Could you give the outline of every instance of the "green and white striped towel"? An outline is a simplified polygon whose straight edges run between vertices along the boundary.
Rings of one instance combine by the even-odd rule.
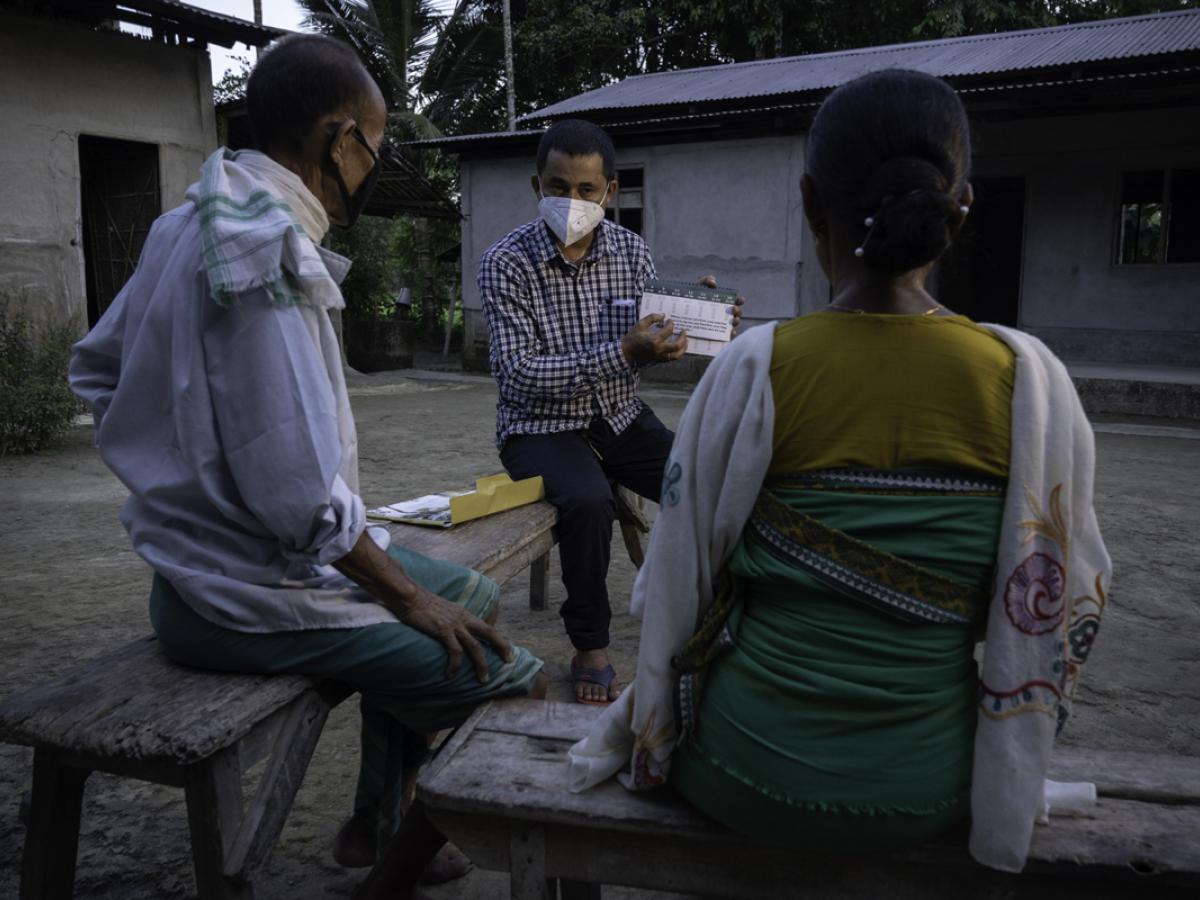
[[[201,169],[201,179],[186,194],[199,210],[203,258],[213,301],[226,308],[237,304],[239,295],[263,287],[275,304],[341,308],[345,305],[337,284],[331,277],[314,243],[322,239],[329,222],[324,210],[299,177],[259,151],[231,151],[222,147],[208,158]]]

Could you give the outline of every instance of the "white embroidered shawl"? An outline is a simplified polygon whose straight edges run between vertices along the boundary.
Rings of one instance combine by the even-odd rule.
[[[1039,340],[1013,329],[988,325],[1016,354],[1010,472],[987,629],[972,789],[970,851],[979,862],[1005,871],[1019,871],[1025,863],[1036,817],[1042,812],[1044,783],[1057,726],[1069,710],[1070,698],[1098,627],[1112,568],[1091,506],[1095,440],[1065,368]],[[619,779],[632,790],[664,784],[678,736],[673,710],[675,675],[669,662],[693,634],[712,597],[713,578],[730,557],[761,488],[771,457],[774,410],[769,374],[775,327],[771,324],[749,330],[714,360],[684,412],[667,466],[661,505],[644,565],[635,583],[630,611],[643,620],[636,679],[569,754],[571,790],[582,791],[630,767]]]

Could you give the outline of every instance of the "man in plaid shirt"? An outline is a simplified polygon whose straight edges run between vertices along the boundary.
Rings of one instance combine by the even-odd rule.
[[[665,464],[674,436],[636,394],[639,367],[680,358],[687,349],[686,332],[673,336],[673,324],[658,314],[638,319],[639,303],[646,281],[656,275],[650,252],[641,237],[604,219],[604,207],[616,193],[615,151],[603,129],[582,120],[564,120],[549,128],[540,141],[533,187],[539,198],[540,218],[514,230],[483,254],[478,277],[489,332],[491,369],[499,385],[496,440],[504,466],[515,479],[543,475],[548,500],[556,506],[563,582],[568,596],[560,611],[576,653],[571,669],[578,701],[606,705],[619,694],[608,655],[610,612],[606,584],[615,507],[611,480],[657,503]]]

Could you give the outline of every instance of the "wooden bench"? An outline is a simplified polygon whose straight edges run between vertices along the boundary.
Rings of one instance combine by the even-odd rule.
[[[155,638],[147,637],[28,691],[6,698],[0,706],[0,741],[35,747],[32,798],[21,875],[21,900],[68,898],[72,895],[84,783],[93,770],[184,788],[199,896],[204,900],[251,900],[254,878],[279,836],[330,709],[350,694],[344,686],[297,676],[251,676],[214,673],[175,666],[159,652]],[[531,566],[530,604],[535,609],[545,608],[548,585],[547,555],[554,542],[555,511],[549,504],[537,503],[443,531],[398,524],[390,528],[395,541],[428,555],[468,565],[501,582]],[[242,772],[263,759],[269,760],[254,797],[243,803]]]
[[[1059,749],[1051,775],[1059,780],[1088,780],[1096,782],[1101,801],[1087,818],[1053,818],[1049,826],[1036,828],[1029,864],[1022,875],[1005,875],[975,864],[966,853],[965,830],[906,852],[866,857],[843,857],[768,848],[745,840],[699,814],[669,790],[634,795],[611,781],[579,795],[567,791],[565,754],[570,745],[583,736],[599,711],[573,704],[511,699],[480,708],[445,746],[418,781],[418,796],[430,821],[482,867],[510,872],[512,900],[554,898],[556,879],[569,886],[562,896],[599,898],[601,883],[733,898],[928,898],[1090,898],[1197,897],[1200,890],[1200,758]]]

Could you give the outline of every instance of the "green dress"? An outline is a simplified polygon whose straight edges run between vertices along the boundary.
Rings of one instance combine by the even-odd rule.
[[[977,687],[973,648],[986,608],[1003,506],[1008,449],[1008,405],[979,399],[1011,397],[1012,358],[1003,344],[961,317],[850,316],[831,313],[802,318],[778,329],[771,370],[777,421],[773,461],[763,495],[727,567],[739,599],[732,603],[716,655],[703,669],[702,689],[672,762],[671,784],[703,812],[756,840],[779,845],[851,852],[887,849],[922,841],[962,820],[968,809]],[[836,432],[814,425],[823,411],[842,425],[847,447],[839,457]],[[908,384],[918,410],[910,417],[895,384]],[[870,384],[878,378],[889,383],[882,406]],[[937,384],[953,385],[939,396]]]

